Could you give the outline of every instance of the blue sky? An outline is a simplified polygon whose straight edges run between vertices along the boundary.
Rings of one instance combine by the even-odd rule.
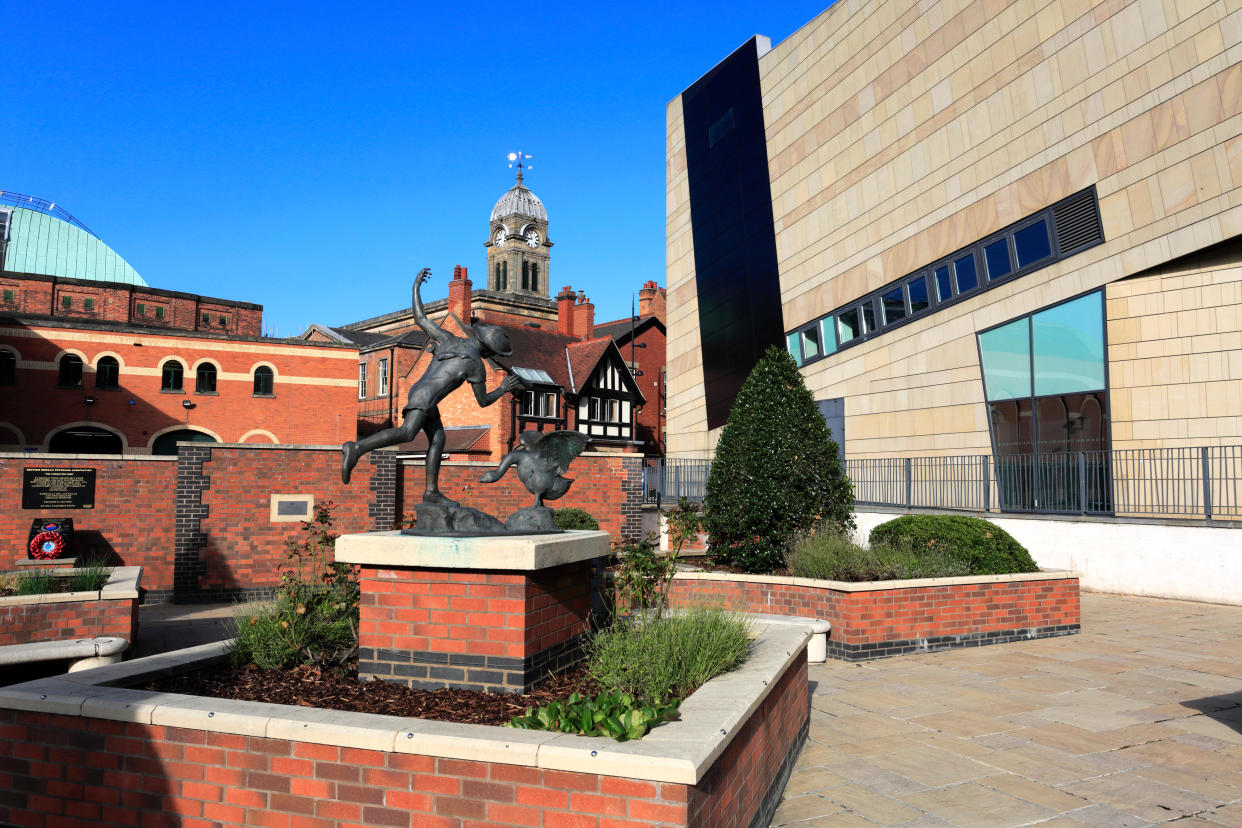
[[[517,149],[535,157],[526,182],[549,210],[553,292],[566,284],[589,293],[600,321],[627,315],[632,294],[649,278],[664,284],[664,136],[666,103],[751,35],[764,33],[777,43],[824,9],[826,1],[774,3],[337,4],[15,4],[6,9],[7,53],[4,109],[10,137],[0,173],[0,188],[51,198],[93,229],[154,286],[263,304],[268,332],[295,336],[310,322],[341,324],[408,306],[411,278],[422,265],[434,270],[425,298],[443,297],[455,263],[468,266],[477,288],[483,284],[489,209],[513,182],[504,156]]]

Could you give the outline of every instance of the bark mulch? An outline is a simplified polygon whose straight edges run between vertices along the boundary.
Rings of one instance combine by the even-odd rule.
[[[596,695],[601,689],[587,676],[585,666],[581,664],[564,673],[547,678],[527,694],[497,694],[459,689],[421,690],[379,680],[361,681],[355,675],[338,675],[311,667],[276,670],[253,667],[222,667],[162,679],[148,683],[143,689],[229,699],[253,701],[474,724],[500,725],[525,712],[527,707],[536,707],[552,701],[563,701],[574,692]]]

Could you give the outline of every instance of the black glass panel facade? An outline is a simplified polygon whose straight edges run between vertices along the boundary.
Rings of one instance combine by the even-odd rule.
[[[686,137],[687,169],[694,250],[707,423],[709,429],[722,426],[747,375],[768,345],[782,346],[784,338],[756,40],[751,39],[683,93],[683,118]]]

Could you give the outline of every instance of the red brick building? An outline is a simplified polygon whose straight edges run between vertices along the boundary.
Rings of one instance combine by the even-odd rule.
[[[337,443],[352,437],[356,426],[356,352],[354,348],[261,337],[262,307],[257,305],[129,284],[0,271],[0,450],[88,453],[172,453],[177,440],[212,442]]]

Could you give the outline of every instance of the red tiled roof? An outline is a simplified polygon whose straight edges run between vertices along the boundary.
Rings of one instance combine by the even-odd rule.
[[[568,346],[569,359],[572,370],[573,386],[570,390],[576,393],[594,371],[604,354],[612,344],[611,338],[604,337],[590,340],[575,342]]]
[[[570,390],[569,373],[565,357],[565,346],[578,342],[576,337],[549,330],[505,325],[500,325],[508,334],[513,353],[510,357],[503,357],[499,360],[507,366],[540,369],[546,372],[556,384],[566,390]]]
[[[609,337],[619,342],[628,340],[631,330],[636,334],[641,332],[644,328],[653,323],[662,326],[657,316],[647,315],[632,323],[628,317],[622,319],[595,325],[594,333],[595,337]]]

